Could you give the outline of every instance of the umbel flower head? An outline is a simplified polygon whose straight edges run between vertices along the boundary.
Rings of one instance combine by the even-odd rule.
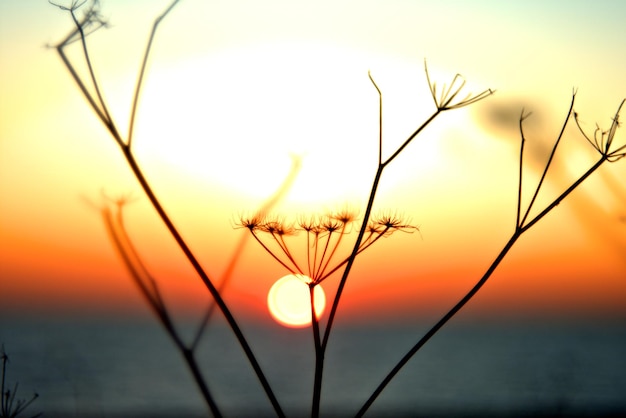
[[[347,209],[318,216],[301,217],[297,221],[290,223],[279,217],[264,216],[240,217],[236,227],[248,229],[259,244],[279,263],[291,273],[311,278],[309,284],[319,284],[347,263],[349,257],[343,250],[346,236],[353,232],[357,214]],[[366,227],[364,236],[359,246],[357,254],[363,252],[381,238],[389,236],[398,231],[410,233],[419,230],[417,226],[412,225],[395,213],[385,213],[371,217]],[[305,247],[305,251],[294,252],[294,242],[299,239]],[[298,237],[301,233],[305,235],[304,239]]]
[[[485,90],[477,94],[468,93],[464,97],[460,98],[459,93],[464,89],[466,82],[462,75],[456,74],[448,86],[445,83],[438,93],[437,84],[431,81],[426,61],[424,63],[427,80],[432,98],[438,110],[442,111],[461,108],[470,105],[479,101],[494,93],[494,91],[490,89]]]
[[[593,135],[586,134],[580,123],[578,113],[574,112],[574,119],[580,131],[587,141],[603,156],[609,161],[612,162],[616,161],[626,156],[626,144],[619,146],[614,146],[614,140],[617,129],[621,124],[619,119],[621,110],[626,100],[625,98],[620,104],[612,120],[611,125],[608,130],[602,130],[596,123],[596,128],[594,131]]]

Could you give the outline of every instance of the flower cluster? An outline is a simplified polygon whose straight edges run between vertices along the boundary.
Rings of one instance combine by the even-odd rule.
[[[356,213],[346,209],[319,216],[300,217],[296,222],[289,223],[280,217],[261,216],[241,217],[236,226],[248,229],[256,240],[271,256],[291,273],[307,277],[310,283],[319,284],[347,263],[351,254],[345,252],[353,249],[354,242],[350,247],[345,244],[346,236],[355,230],[354,225],[358,220]],[[363,236],[358,248],[357,255],[371,246],[382,237],[386,237],[398,231],[409,233],[420,230],[394,213],[384,213],[370,218],[365,227]],[[294,252],[292,240],[304,232],[306,249],[302,254]]]
[[[466,81],[460,74],[456,74],[449,85],[444,84],[440,92],[438,92],[436,83],[432,82],[431,81],[428,69],[425,61],[425,72],[432,98],[438,110],[442,111],[461,108],[475,103],[489,96],[495,92],[490,89],[485,90],[477,94],[469,93],[461,99],[458,96],[461,91],[465,87]]]
[[[620,112],[626,100],[625,98],[620,104],[612,120],[611,126],[608,130],[604,130],[597,125],[597,123],[593,135],[588,135],[581,126],[579,119],[578,113],[574,112],[574,119],[580,131],[587,141],[603,156],[609,161],[612,162],[616,161],[626,156],[626,144],[616,147],[612,147],[617,128],[621,126],[620,119]]]

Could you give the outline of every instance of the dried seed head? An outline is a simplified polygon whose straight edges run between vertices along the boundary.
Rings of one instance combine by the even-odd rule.
[[[336,220],[340,222],[345,225],[347,225],[353,222],[357,219],[357,212],[349,209],[345,208],[329,215],[329,218]]]
[[[438,97],[437,87],[436,83],[431,82],[428,68],[425,61],[425,71],[432,98],[438,110],[443,111],[445,110],[456,109],[470,105],[479,101],[489,96],[495,92],[490,89],[485,90],[478,94],[469,93],[462,99],[457,99],[457,97],[466,84],[466,80],[459,74],[456,74],[452,80],[449,86],[444,85]]]
[[[298,223],[298,227],[302,230],[308,232],[318,233],[321,232],[319,228],[319,223],[317,217],[313,216],[307,218],[303,217],[299,218]]]
[[[387,236],[397,231],[411,233],[415,231],[419,231],[418,227],[411,224],[396,213],[384,213],[372,218],[368,226],[370,231]]]
[[[626,156],[626,144],[616,147],[613,146],[613,142],[618,128],[621,126],[620,117],[621,108],[622,108],[626,100],[625,98],[620,104],[612,120],[611,125],[608,130],[603,130],[597,123],[592,137],[585,132],[581,125],[578,113],[574,111],[574,120],[579,130],[585,139],[603,156],[610,162],[616,161]]]
[[[249,217],[240,216],[239,220],[235,225],[236,228],[245,228],[250,230],[251,232],[259,229],[263,223],[263,217],[259,215],[253,215]]]
[[[341,229],[343,227],[343,223],[335,219],[331,218],[328,218],[321,222],[320,227],[323,231],[331,233]]]
[[[266,221],[259,225],[258,229],[261,231],[280,236],[294,235],[297,231],[293,226],[289,224],[285,224],[282,220],[278,219],[274,219],[272,220]]]

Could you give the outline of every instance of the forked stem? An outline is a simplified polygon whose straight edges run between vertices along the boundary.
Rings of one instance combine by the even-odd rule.
[[[118,204],[117,212],[117,225],[108,207],[101,210],[107,230],[114,246],[147,303],[182,355],[208,407],[216,418],[222,415],[215,401],[201,372],[192,349],[185,344],[173,322],[166,307],[163,302],[153,277],[147,270],[136,250],[122,223],[122,204]],[[155,285],[151,290],[147,287],[146,282]]]
[[[528,115],[523,113],[520,119],[521,142],[519,164],[518,200],[517,204],[516,225],[513,233],[508,241],[484,274],[465,296],[458,301],[399,361],[385,377],[357,413],[357,417],[363,416],[385,388],[408,361],[453,317],[464,307],[485,284],[520,237],[537,223],[557,206],[572,192],[600,167],[607,161],[611,161],[612,153],[601,153],[601,158],[595,163],[554,200],[530,220],[526,219],[542,185],[547,171],[554,156],[557,147],[562,137],[565,128],[572,114],[574,98],[572,100],[570,109],[556,140],[540,181],[522,219],[521,217],[522,179],[523,155],[525,138],[523,132],[522,123]]]
[[[166,227],[193,268],[206,286],[236,337],[274,409],[278,416],[283,418],[284,414],[260,366],[238,324],[224,300],[200,264],[163,208],[144,175],[133,154],[130,141],[124,142],[110,116],[107,107],[100,93],[99,85],[93,70],[84,32],[83,25],[90,22],[88,20],[80,22],[75,17],[75,8],[65,9],[70,11],[73,20],[77,28],[60,43],[56,48],[68,70],[91,106],[121,149],[128,164],[144,192]],[[89,69],[92,84],[98,98],[97,103],[89,92],[85,84],[64,52],[65,46],[69,44],[78,32],[83,49],[84,58]],[[134,112],[141,86],[156,27],[179,0],[175,0],[155,22],[148,45],[145,50],[143,62],[138,79],[131,114],[134,119]]]
[[[384,169],[399,156],[402,151],[438,116],[444,111],[459,108],[474,103],[491,94],[492,90],[487,90],[476,96],[468,96],[454,104],[453,101],[462,88],[464,83],[450,94],[450,89],[446,90],[441,103],[437,100],[434,86],[431,82],[426,64],[425,71],[436,108],[434,112],[384,161],[382,157],[382,119],[383,115],[382,108],[382,93],[370,73],[368,75],[379,96],[379,142],[378,165],[372,185],[362,223],[351,253],[348,258],[335,295],[321,343],[321,362],[327,346],[341,296],[355,260],[361,249],[361,244],[366,231],[371,214],[375,198]],[[461,76],[456,75],[451,85]],[[321,386],[321,367],[320,369],[319,385]]]

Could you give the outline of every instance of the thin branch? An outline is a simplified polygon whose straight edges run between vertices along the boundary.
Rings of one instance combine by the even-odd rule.
[[[312,329],[314,341],[315,357],[314,385],[313,390],[312,407],[311,418],[317,418],[319,415],[323,371],[324,361],[324,350],[321,344],[319,322],[316,315],[315,308],[315,301],[314,292],[316,284],[313,282],[309,284],[309,288],[311,311]]]
[[[449,311],[407,352],[382,381],[355,416],[360,417],[366,412],[376,399],[395,376],[428,340],[438,332],[453,316],[465,306],[482,287],[488,280],[521,235],[533,226],[548,213],[553,209],[567,196],[606,161],[606,158],[602,158],[596,163],[564,192],[531,221],[527,225],[516,229],[509,240],[485,273],[469,292]]]
[[[343,238],[345,233],[346,228],[346,224],[344,224],[340,232],[337,240],[333,247],[333,248],[324,266],[318,270],[315,280],[324,276],[324,274],[329,265],[330,262],[333,258],[337,250],[341,244]],[[330,241],[330,236],[329,239]]]
[[[488,280],[520,237],[557,206],[592,174],[606,162],[610,161],[608,154],[602,154],[600,159],[595,163],[563,192],[530,221],[526,222],[526,216],[519,222],[522,183],[521,176],[522,171],[520,167],[520,176],[518,191],[517,221],[515,230],[508,241],[484,274],[465,296],[446,313],[400,360],[385,377],[358,412],[357,417],[363,416],[393,378],[419,350],[432,337],[453,317],[466,305]],[[525,141],[521,125],[526,116],[522,113],[520,120],[520,130],[522,137],[522,144],[520,154],[520,166],[523,162],[523,145]],[[563,134],[563,127],[561,133],[555,142],[554,151]],[[553,157],[554,152],[546,164],[544,175]],[[571,107],[564,124],[567,123],[572,111]]]
[[[523,124],[524,120],[528,118],[532,113],[524,114],[523,108],[519,120],[519,126],[521,141],[519,156],[519,170],[518,193],[517,201],[516,220],[516,228],[520,228],[521,207],[522,197],[523,173],[523,164],[524,146],[526,141],[523,129]]]
[[[109,128],[114,134],[115,138],[120,136],[110,115],[99,86],[91,60],[87,46],[85,33],[83,30],[83,24],[79,22],[75,15],[74,9],[70,9],[70,14],[80,34],[80,40],[85,60],[93,87],[96,93],[97,98],[103,113],[105,117],[106,123]],[[89,22],[96,12],[95,9],[97,3],[94,3],[94,9],[89,11],[86,18],[86,22]]]
[[[493,94],[495,91],[491,89],[487,89],[476,95],[469,93],[462,99],[453,104],[453,101],[465,86],[466,82],[464,78],[459,74],[457,74],[453,77],[452,81],[448,87],[444,83],[439,100],[437,97],[437,90],[436,83],[431,82],[426,60],[424,60],[424,66],[427,80],[433,101],[438,110],[440,111],[456,109],[473,104]]]
[[[353,248],[341,278],[335,295],[322,341],[322,347],[325,351],[326,348],[340,299],[348,277],[355,260],[360,250],[361,243],[366,231],[369,219],[378,187],[384,168],[394,160],[418,134],[430,124],[438,115],[447,110],[459,108],[476,102],[494,93],[491,89],[483,91],[482,93],[451,105],[451,101],[461,89],[464,83],[453,93],[452,97],[443,107],[437,104],[435,86],[431,81],[425,61],[425,72],[430,89],[438,109],[420,125],[389,158],[379,164],[373,181],[364,216],[363,221]],[[382,95],[371,77],[369,78],[379,93],[379,106],[382,106]],[[379,132],[379,139],[382,149],[382,133]],[[453,79],[453,86],[457,77]],[[382,109],[378,114],[382,116]],[[381,122],[378,127],[382,126]]]
[[[143,263],[136,251],[123,225],[122,210],[123,205],[119,204],[117,208],[118,217],[113,217],[109,208],[105,207],[101,211],[110,239],[144,298],[164,328],[183,356],[209,408],[214,416],[218,417],[222,415],[209,389],[192,352],[182,340],[156,287],[156,282]],[[146,281],[154,284],[156,293],[151,293],[146,285]],[[118,220],[116,224],[114,219]]]
[[[371,236],[371,232],[367,238],[363,239],[359,248],[357,255],[361,254],[364,251],[371,246],[387,232],[387,229],[385,229],[373,239],[370,240]],[[348,256],[342,261],[336,265],[329,271],[319,277],[315,282],[319,284],[328,278],[338,270],[348,263],[350,256]]]
[[[373,182],[372,187],[364,215],[364,219],[351,254],[347,262],[336,292],[324,333],[322,341],[322,347],[325,351],[328,342],[333,323],[338,307],[339,302],[348,277],[357,255],[359,251],[360,244],[365,232],[368,220],[372,210],[374,200],[383,170],[385,166],[383,165],[379,165]]]
[[[259,238],[253,230],[252,232],[253,236],[258,243],[262,246],[265,251],[269,254],[280,264],[287,269],[290,273],[294,274],[298,273],[294,270],[284,262]]]
[[[123,226],[116,227],[113,215],[108,207],[102,207],[101,214],[108,234],[113,245],[133,280],[138,287],[147,304],[152,308],[156,316],[160,318],[165,310],[165,307],[146,286],[144,282],[144,272],[142,266],[140,266],[132,259],[134,258],[128,250],[125,233],[120,231],[124,231]]]
[[[330,260],[330,257],[326,258],[330,244],[334,232],[335,231],[331,230],[326,234],[326,238],[318,265],[315,268],[313,280],[316,281],[321,274],[323,270]],[[323,262],[326,260],[326,263]]]
[[[468,293],[429,330],[399,361],[387,375],[357,413],[355,417],[362,417],[369,408],[395,376],[422,346],[444,326],[481,288],[486,282],[496,268],[501,262],[517,240],[522,232],[516,231],[498,255],[486,272]]]
[[[130,148],[132,142],[136,115],[136,111],[139,99],[148,60],[150,54],[153,41],[159,25],[161,22],[170,12],[179,1],[180,0],[174,0],[162,14],[155,19],[143,57],[136,84],[129,121],[129,127],[127,144]]]
[[[75,8],[82,6],[85,2],[79,3],[73,2],[71,9],[49,2],[52,4],[70,12],[73,21],[75,25],[75,29],[55,47],[63,62],[66,68],[88,102],[90,106],[118,144],[122,146],[124,142],[113,122],[109,114],[99,89],[99,86],[93,70],[90,57],[85,39],[86,35],[83,29],[84,26],[89,24],[95,13],[95,8],[98,2],[94,2],[91,9],[86,13],[83,21],[78,21],[74,13]],[[96,92],[98,100],[92,95],[86,85],[65,53],[65,47],[74,41],[73,38],[81,42],[83,53],[90,73],[92,86]]]
[[[272,236],[279,247],[298,272],[300,274],[304,275],[304,273],[291,253],[287,244],[284,238],[284,234],[271,233]]]
[[[272,196],[263,203],[260,208],[254,216],[256,218],[261,218],[285,196],[291,188],[301,168],[301,158],[295,155],[291,155],[292,163],[289,172]],[[249,238],[248,234],[243,234],[239,240],[233,252],[220,281],[218,288],[221,295],[228,285],[238,262],[244,250]],[[215,303],[212,301],[205,314],[202,319],[191,345],[191,349],[195,350],[199,343],[203,333],[216,307]]]
[[[371,82],[377,91],[379,98],[379,109],[378,116],[379,124],[378,128],[379,134],[379,143],[378,164],[381,165],[382,163],[382,147],[383,119],[382,114],[383,108],[382,93],[380,89],[373,78],[370,71],[368,71],[368,76]]]
[[[383,168],[396,158],[413,139],[437,117],[440,113],[447,109],[438,109],[410,135],[400,147],[388,158],[381,164]]]
[[[561,129],[557,138],[552,148],[550,155],[535,191],[533,196],[520,223],[520,226],[524,224],[531,211],[533,206],[540,191],[555,154],[558,146],[563,136],[564,132],[569,120],[573,113],[573,108],[575,100],[576,92],[574,92],[571,100],[570,107],[563,123]]]
[[[617,161],[626,154],[621,151],[626,149],[626,144],[623,145],[614,150],[610,150],[618,127],[620,127],[620,113],[626,99],[623,99],[620,104],[612,120],[611,126],[608,131],[603,131],[597,124],[594,133],[594,138],[592,141],[581,126],[579,121],[578,114],[574,111],[574,120],[580,132],[587,141],[602,155],[608,156],[607,157],[610,162]],[[605,136],[608,138],[605,140]]]
[[[563,199],[564,199],[574,190],[585,180],[603,164],[609,160],[606,156],[602,156],[599,160],[571,185],[545,208],[530,221],[524,224],[520,225],[520,231],[525,232],[534,225],[546,215],[553,209],[560,204]]]
[[[72,75],[79,85],[82,91],[119,146],[129,166],[161,220],[176,242],[183,253],[211,294],[237,339],[260,382],[270,402],[279,416],[285,416],[248,342],[233,315],[214,284],[210,279],[167,214],[144,175],[133,154],[131,149],[122,139],[109,115],[101,95],[99,89],[91,63],[84,32],[73,11],[69,10],[73,19],[78,26],[85,59],[90,70],[91,79],[97,94],[99,103],[104,107],[98,112],[98,106],[94,107],[95,100],[89,100],[90,95],[69,60],[65,56],[63,60]],[[62,54],[63,44],[59,44],[57,50]]]

